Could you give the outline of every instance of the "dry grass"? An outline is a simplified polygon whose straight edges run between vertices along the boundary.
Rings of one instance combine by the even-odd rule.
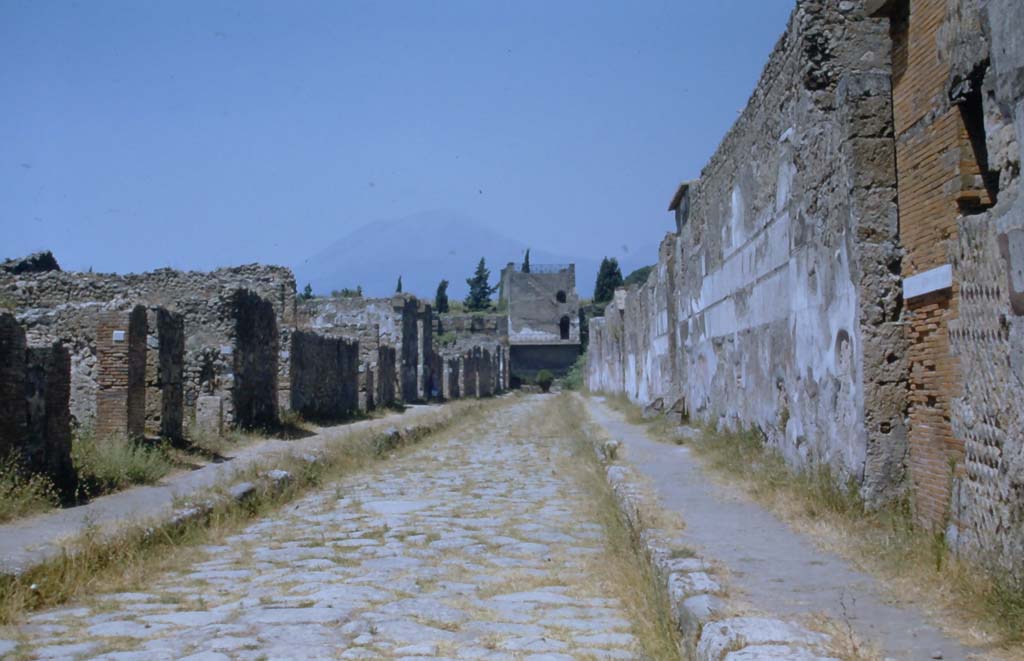
[[[366,430],[329,441],[318,462],[311,463],[295,457],[284,457],[267,466],[254,466],[238,475],[239,481],[257,481],[259,472],[271,467],[289,471],[293,477],[280,489],[263,488],[243,503],[216,497],[220,490],[192,497],[194,503],[209,499],[217,503],[207,518],[176,526],[139,524],[126,528],[115,536],[102,536],[91,526],[67,545],[63,554],[18,576],[0,576],[0,625],[16,622],[25,612],[50,607],[94,593],[133,589],[142,585],[156,573],[189,565],[196,557],[198,545],[217,542],[252,520],[266,514],[329,481],[367,466],[393,453],[405,453],[406,447],[381,452],[382,431]],[[417,424],[430,430],[424,437],[449,428],[455,423],[471,423],[498,407],[508,405],[509,399],[456,402],[418,420]]]
[[[679,638],[671,619],[667,594],[660,587],[653,568],[639,549],[638,542],[621,516],[594,450],[594,441],[586,431],[589,421],[578,397],[565,393],[545,403],[545,419],[559,422],[559,435],[571,442],[571,456],[565,465],[565,470],[572,472],[583,493],[589,519],[601,524],[605,531],[606,551],[592,570],[593,578],[621,601],[634,625],[634,633],[641,644],[646,659],[679,659]]]
[[[910,506],[904,501],[879,510],[867,510],[854,481],[842,482],[827,465],[799,471],[791,468],[779,454],[764,444],[758,431],[726,433],[704,428],[700,441],[687,443],[697,457],[716,474],[743,490],[798,530],[808,534],[817,544],[846,558],[862,570],[874,575],[896,600],[921,607],[950,633],[965,643],[984,647],[991,658],[1024,658],[1024,581],[959,559],[948,548],[941,532],[931,532],[915,525]],[[678,443],[685,442],[669,423],[644,421],[639,407],[623,398],[608,398],[609,406],[627,412],[629,421],[646,423],[651,436],[659,440]]]
[[[59,504],[59,499],[49,479],[40,475],[26,475],[21,469],[15,457],[10,456],[5,458],[0,458],[0,523],[51,509]]]
[[[87,498],[119,490],[135,484],[153,484],[170,472],[174,468],[163,447],[133,441],[125,437],[118,437],[99,439],[89,430],[83,430],[74,439],[71,452],[73,462],[78,476],[80,497]]]

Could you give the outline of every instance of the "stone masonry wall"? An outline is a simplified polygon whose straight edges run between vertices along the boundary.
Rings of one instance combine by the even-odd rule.
[[[330,421],[353,415],[358,409],[359,351],[358,342],[337,338],[325,337],[303,331],[295,331],[291,337],[291,372],[293,376],[291,395],[291,408],[310,419]]]
[[[278,424],[278,379],[280,374],[277,364],[279,352],[279,339],[275,312],[271,303],[249,290],[240,289],[233,293],[230,299],[231,316],[234,321],[233,332],[233,362],[232,385],[233,421],[243,428],[272,428]]]
[[[0,314],[0,460],[14,459],[22,469],[49,477],[63,501],[70,502],[75,496],[76,478],[70,454],[71,446],[70,417],[68,405],[70,390],[70,357],[66,349],[59,345],[29,347],[23,330],[12,314]]]
[[[955,96],[963,71],[974,71],[983,96],[988,167],[998,174],[998,203],[985,212],[961,215],[957,220],[957,240],[949,247],[959,302],[958,317],[949,323],[950,346],[959,363],[962,382],[950,405],[953,434],[963,441],[963,464],[953,483],[947,539],[954,548],[1024,578],[1024,200],[1020,188],[1020,164],[1024,156],[1020,136],[1024,136],[1024,5],[1016,0],[991,0],[980,5],[964,0],[953,3],[945,36],[949,39],[950,95]]]
[[[432,327],[433,321],[422,323],[430,314],[428,305],[423,311],[415,296],[399,294],[389,299],[372,299],[359,297],[343,298],[319,298],[301,302],[299,309],[298,327],[327,335],[348,337],[359,341],[361,363],[374,374],[373,381],[377,384],[383,383],[385,388],[395,386],[395,398],[390,400],[416,401],[423,398],[429,373],[421,361],[422,336]],[[394,367],[395,375],[382,374],[378,362],[378,349],[383,346],[394,347],[397,353]],[[366,388],[365,379],[361,387]]]
[[[12,452],[19,451],[27,432],[26,411],[24,401],[24,377],[26,369],[26,351],[27,347],[25,333],[13,315],[0,312],[0,460],[6,459]]]
[[[146,435],[174,439],[182,439],[184,420],[184,375],[185,341],[184,320],[182,315],[157,307],[147,309],[147,343],[145,380],[146,390]]]
[[[549,344],[566,343],[579,344],[579,302],[575,287],[575,265],[550,268],[538,264],[530,273],[524,273],[513,264],[509,264],[501,273],[501,299],[507,306],[509,340],[513,344]],[[567,337],[562,336],[561,323],[563,319],[567,325]]]
[[[77,476],[71,456],[72,443],[69,408],[70,384],[70,356],[67,350],[58,343],[45,347],[29,347],[27,352],[25,400],[27,404],[27,441],[23,447],[22,456],[25,465],[29,471],[48,476],[63,502],[72,502],[76,496]]]
[[[841,477],[856,477],[872,502],[896,495],[906,452],[902,363],[906,345],[900,329],[898,231],[892,133],[884,112],[890,103],[888,28],[884,21],[866,18],[858,3],[800,0],[744,111],[692,187],[687,218],[681,219],[679,232],[662,243],[658,265],[645,285],[625,292],[592,325],[586,380],[592,389],[623,392],[636,401],[669,400],[695,417],[727,427],[758,426],[793,465],[827,461]]]
[[[289,269],[255,264],[207,272],[186,272],[164,269],[146,273],[122,275],[51,271],[40,273],[0,273],[0,293],[15,303],[18,320],[25,326],[30,342],[38,343],[59,340],[70,350],[72,359],[72,414],[77,424],[91,424],[96,417],[95,394],[97,389],[96,330],[100,315],[109,310],[125,309],[136,304],[159,306],[183,315],[185,350],[183,385],[186,422],[194,418],[200,397],[226,397],[228,401],[215,403],[229,424],[234,417],[229,394],[233,381],[231,297],[237,289],[244,288],[256,293],[269,302],[275,315],[281,337],[280,350],[284,352],[272,361],[277,374],[277,400],[288,406],[290,385],[287,335],[296,320],[294,279]],[[205,410],[212,410],[212,400],[207,400]]]

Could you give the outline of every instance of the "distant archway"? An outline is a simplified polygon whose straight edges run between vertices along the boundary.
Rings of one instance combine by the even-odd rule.
[[[556,295],[556,298],[557,302],[561,303],[565,303],[566,301],[566,294],[564,290],[559,290]]]
[[[570,320],[568,316],[563,316],[560,320],[559,324],[560,330],[560,338],[564,340],[569,339],[570,331]]]

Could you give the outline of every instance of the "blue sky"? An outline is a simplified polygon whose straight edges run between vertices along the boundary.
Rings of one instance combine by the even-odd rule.
[[[0,0],[0,258],[49,247],[65,268],[125,272],[168,266],[203,269],[256,261],[294,265],[369,221],[449,208],[520,240],[561,254],[601,256],[623,245],[655,245],[672,223],[665,209],[678,181],[696,176],[744,105],[793,7],[792,0],[645,1],[641,2],[567,1],[269,2],[177,1],[144,2]]]

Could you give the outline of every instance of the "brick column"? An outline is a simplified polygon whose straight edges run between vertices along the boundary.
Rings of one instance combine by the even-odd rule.
[[[97,352],[98,372],[97,413],[95,432],[100,437],[118,436],[141,437],[145,434],[145,408],[146,390],[145,383],[146,361],[146,309],[137,305],[132,311],[113,311],[101,313],[97,328]]]

